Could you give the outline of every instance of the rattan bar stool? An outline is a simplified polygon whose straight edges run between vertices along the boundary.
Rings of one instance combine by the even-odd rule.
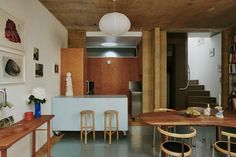
[[[85,144],[87,144],[87,138],[88,132],[89,134],[92,130],[93,134],[93,138],[95,141],[95,128],[94,115],[94,111],[90,110],[84,110],[80,112],[80,130],[81,142],[83,139],[83,134],[85,137]]]
[[[108,110],[104,112],[104,140],[106,140],[106,137],[108,134],[109,138],[109,144],[111,144],[111,138],[113,133],[116,133],[117,140],[119,139],[119,135],[118,120],[118,111],[114,110]],[[109,119],[109,123],[107,125],[107,118]],[[115,123],[115,125],[113,125],[113,120]],[[115,117],[115,122],[114,120]]]

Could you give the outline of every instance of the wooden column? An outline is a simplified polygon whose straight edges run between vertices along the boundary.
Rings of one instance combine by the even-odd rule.
[[[142,43],[143,43],[142,48],[142,58],[143,56],[142,63],[143,64],[142,71],[142,89],[143,97],[142,101],[143,107],[143,113],[148,112],[153,110],[154,98],[154,91],[153,93],[154,88],[154,84],[153,77],[154,79],[153,73],[154,75],[153,62],[153,54],[151,50],[151,31],[145,31],[143,32]]]
[[[165,31],[161,31],[160,35],[161,39],[160,44],[160,59],[161,57],[160,62],[160,92],[161,90],[160,97],[160,106],[157,107],[166,108],[167,106],[167,32]],[[155,107],[156,109],[156,106]]]
[[[142,59],[143,69],[142,74],[143,86],[143,112],[148,112],[153,111],[154,108],[166,107],[167,105],[167,36],[166,31],[161,31],[160,28],[155,28],[154,30],[150,31],[144,31],[143,34],[142,44],[143,50],[142,54],[143,60]]]
[[[226,107],[227,109],[229,102],[229,70],[229,40],[230,32],[229,30],[227,31],[223,31],[222,34],[222,65],[221,86],[221,103],[224,108]]]

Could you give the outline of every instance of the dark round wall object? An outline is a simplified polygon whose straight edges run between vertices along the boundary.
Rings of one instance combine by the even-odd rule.
[[[5,72],[11,76],[15,76],[14,77],[19,75],[21,71],[20,67],[19,67],[15,61],[11,59],[9,59],[6,64],[5,67]]]

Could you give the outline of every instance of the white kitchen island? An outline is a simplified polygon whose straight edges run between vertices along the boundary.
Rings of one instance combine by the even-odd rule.
[[[80,131],[80,111],[85,110],[93,110],[95,113],[95,130],[98,131],[104,131],[104,111],[109,110],[117,110],[119,114],[118,116],[119,124],[119,130],[124,132],[125,133],[128,129],[128,100],[126,95],[86,95],[84,96],[78,96],[70,97],[62,96],[54,97],[52,101],[52,112],[55,116],[52,122],[52,130],[55,131]]]

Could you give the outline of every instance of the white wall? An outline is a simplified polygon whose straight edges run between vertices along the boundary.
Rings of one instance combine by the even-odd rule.
[[[200,84],[205,85],[206,90],[210,90],[211,96],[216,97],[218,103],[218,98],[220,90],[220,80],[221,74],[219,71],[219,67],[221,64],[221,34],[218,34],[212,37],[207,37],[200,35],[202,37],[196,37],[199,36],[195,34],[195,35],[191,34],[188,38],[188,63],[190,67],[190,73],[191,71],[190,79],[193,80],[199,80]],[[215,52],[214,56],[210,56],[210,52],[214,47],[215,51]]]
[[[47,100],[46,104],[42,104],[42,114],[51,114],[51,100],[52,96],[59,95],[60,91],[60,74],[53,74],[53,67],[55,63],[60,65],[60,49],[63,47],[67,47],[67,31],[63,25],[37,0],[0,0],[0,8],[4,10],[12,15],[17,18],[25,22],[26,28],[26,43],[27,45],[25,53],[26,67],[26,82],[16,84],[0,85],[0,88],[7,88],[8,101],[14,104],[14,109],[4,109],[0,111],[0,119],[9,115],[14,115],[15,121],[22,120],[24,112],[29,111],[33,111],[34,109],[32,105],[27,105],[26,101],[31,90],[36,87],[42,87],[46,89],[47,95]],[[14,157],[18,156],[23,157],[31,157],[31,150],[30,148],[31,144],[30,140],[30,136],[27,137],[18,142],[14,145],[8,150],[8,157]],[[44,76],[41,78],[35,78],[35,63],[40,63],[44,65]],[[46,132],[38,132],[37,137],[37,149],[43,145],[46,141]],[[39,48],[39,61],[35,61],[32,59],[34,47]]]

